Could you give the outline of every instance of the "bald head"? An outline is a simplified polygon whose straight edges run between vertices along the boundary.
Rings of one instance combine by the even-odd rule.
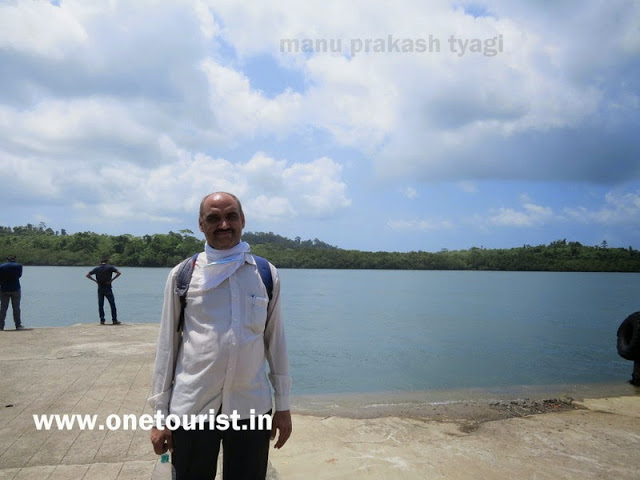
[[[209,245],[214,248],[220,250],[226,250],[231,248],[240,243],[242,231],[245,225],[245,220],[240,201],[236,196],[226,192],[216,192],[203,198],[200,206],[199,225],[200,229],[204,234]]]
[[[242,215],[244,213],[243,212],[240,200],[234,195],[230,193],[226,192],[215,192],[205,196],[200,203],[199,216],[202,217],[204,208],[205,202],[209,197],[224,195],[228,196],[229,197],[235,201],[239,210]]]

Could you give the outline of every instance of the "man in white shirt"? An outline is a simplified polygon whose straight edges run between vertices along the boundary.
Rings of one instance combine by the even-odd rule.
[[[175,291],[178,266],[170,272],[166,285],[150,404],[164,420],[169,416],[182,420],[195,415],[207,416],[209,420],[202,429],[187,422],[174,430],[152,428],[151,441],[157,455],[170,450],[178,480],[214,479],[216,472],[216,463],[221,441],[223,446],[223,480],[265,480],[268,459],[269,441],[277,438],[274,448],[281,448],[290,436],[292,428],[289,402],[290,384],[287,352],[280,306],[280,284],[276,268],[269,264],[274,284],[270,300],[248,245],[240,240],[245,221],[240,201],[233,195],[220,192],[205,196],[200,206],[199,225],[207,240],[204,251],[197,256],[187,295],[182,332],[177,331],[181,307],[178,295]],[[269,382],[274,390],[275,409],[270,430],[259,430],[259,416],[272,412],[272,396]],[[222,417],[240,419],[226,428],[219,428],[218,420]],[[265,367],[266,361],[270,365],[268,378]]]

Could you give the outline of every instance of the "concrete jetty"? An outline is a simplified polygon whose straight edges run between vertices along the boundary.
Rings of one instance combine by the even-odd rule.
[[[308,409],[294,409],[294,434],[282,450],[272,450],[268,479],[412,479],[437,478],[460,479],[637,479],[640,466],[640,390],[630,387],[628,395],[576,401],[574,408],[555,413],[514,416],[459,416],[452,410],[438,415],[413,409],[409,415],[399,410],[367,418],[350,418],[325,414],[309,415]],[[146,403],[149,393],[158,327],[154,324],[124,324],[119,326],[80,324],[75,326],[0,332],[0,480],[148,480],[158,459],[151,448],[148,431],[140,429],[36,429],[33,415],[74,414],[97,415],[97,425],[104,423],[110,414],[139,416],[152,413]]]
[[[150,478],[157,458],[150,447],[148,431],[102,430],[37,430],[32,415],[55,414],[97,414],[101,423],[110,414],[135,414],[151,413],[146,401],[149,392],[158,326],[147,324],[111,326],[102,326],[95,324],[56,328],[40,328],[24,331],[0,331],[0,458],[0,479],[36,479],[43,480],[84,479],[99,480],[124,479],[137,480]]]

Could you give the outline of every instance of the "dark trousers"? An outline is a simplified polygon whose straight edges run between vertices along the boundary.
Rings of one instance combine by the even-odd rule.
[[[634,363],[634,367],[632,375],[632,379],[630,383],[636,386],[640,386],[640,360],[635,360]]]
[[[99,315],[101,323],[105,322],[104,300],[106,297],[110,305],[112,322],[117,322],[117,312],[114,295],[113,294],[112,289],[109,285],[108,287],[98,287],[98,305]]]
[[[8,310],[9,302],[11,302],[13,318],[16,328],[21,326],[21,308],[20,310],[21,290],[10,292],[0,292],[0,329],[4,329],[6,314]]]
[[[223,480],[265,480],[267,470],[270,441],[270,430],[248,430],[249,420],[238,422],[240,426],[247,425],[247,430],[236,431],[230,427],[226,430],[210,430],[207,424],[203,430],[186,430],[181,427],[173,431],[173,447],[172,462],[176,471],[176,480],[213,480],[217,472],[217,461],[221,442],[223,447]]]

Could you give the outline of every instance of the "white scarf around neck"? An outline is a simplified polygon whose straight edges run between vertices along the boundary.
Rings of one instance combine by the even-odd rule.
[[[204,276],[203,290],[207,290],[215,288],[232,275],[245,261],[245,254],[250,252],[249,244],[245,242],[241,242],[230,249],[226,250],[219,250],[215,249],[206,243],[205,248],[207,263],[203,268]]]

